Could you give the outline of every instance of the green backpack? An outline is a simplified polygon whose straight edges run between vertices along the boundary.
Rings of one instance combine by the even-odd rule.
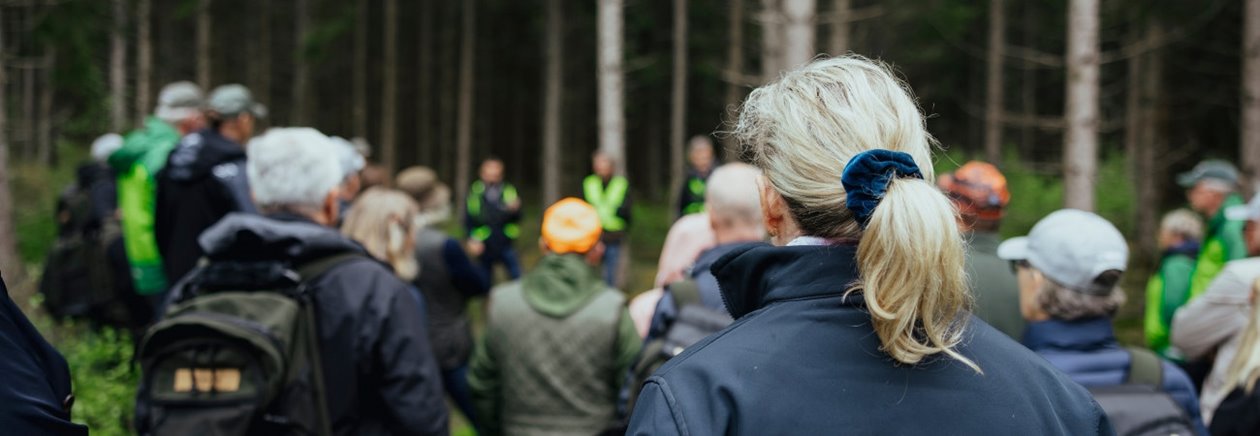
[[[314,307],[307,283],[339,264],[362,255],[344,254],[320,259],[297,267],[275,262],[211,262],[189,279],[178,301],[172,301],[163,319],[149,329],[138,353],[143,375],[137,398],[137,429],[141,434],[326,435],[332,434],[326,404]]]

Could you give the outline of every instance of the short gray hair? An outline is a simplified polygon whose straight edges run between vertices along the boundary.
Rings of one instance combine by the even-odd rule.
[[[1118,286],[1114,287],[1109,295],[1103,296],[1090,295],[1067,288],[1047,279],[1038,293],[1037,302],[1044,312],[1055,319],[1070,321],[1090,318],[1114,316],[1126,300],[1125,292]]]
[[[1161,221],[1160,229],[1177,235],[1192,241],[1201,241],[1203,237],[1203,223],[1198,214],[1186,209],[1178,209],[1165,214]]]
[[[731,163],[717,168],[708,179],[706,191],[705,208],[714,219],[723,220],[749,225],[761,226],[761,209],[758,182],[762,172],[751,165],[740,163]]]
[[[317,208],[323,205],[325,198],[342,182],[342,171],[337,157],[336,144],[328,137],[313,128],[274,128],[249,142],[247,149],[248,155],[247,172],[255,203],[262,209],[297,208]]]

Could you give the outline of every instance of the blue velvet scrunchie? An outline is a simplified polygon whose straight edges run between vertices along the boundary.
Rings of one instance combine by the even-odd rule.
[[[862,229],[866,228],[878,204],[884,197],[892,178],[916,178],[923,179],[923,175],[911,155],[907,153],[881,149],[876,149],[859,153],[848,162],[842,173],[841,181],[847,195],[846,206],[855,216]]]

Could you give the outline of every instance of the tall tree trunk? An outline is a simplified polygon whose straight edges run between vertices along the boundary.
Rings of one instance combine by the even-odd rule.
[[[355,136],[366,138],[368,134],[368,101],[367,92],[369,5],[371,2],[364,0],[357,2],[356,24],[354,31],[354,64],[352,69],[353,91],[353,131]],[[390,17],[383,17],[388,21]]]
[[[1240,142],[1244,173],[1253,181],[1260,180],[1260,128],[1260,0],[1246,0],[1244,10],[1242,68],[1242,104]]]
[[[1070,0],[1068,9],[1067,54],[1066,58],[1068,73],[1066,92],[1064,151],[1065,184],[1064,197],[1066,207],[1089,211],[1093,211],[1095,206],[1095,183],[1097,174],[1099,106],[1099,0]]]
[[[152,97],[152,77],[153,55],[152,26],[151,14],[152,8],[152,0],[137,0],[136,14],[137,40],[137,46],[136,55],[137,59],[136,96],[135,102],[136,120],[138,124],[153,110]]]
[[[257,66],[255,81],[257,88],[253,90],[255,97],[266,103],[273,103],[272,96],[272,32],[271,28],[272,6],[272,0],[258,0],[256,8],[258,12],[257,61],[253,63]]]
[[[6,56],[4,49],[3,32],[0,32],[0,272],[11,285],[23,276],[23,271],[17,255],[14,227],[14,210],[9,181],[9,153],[10,147],[7,113],[7,68],[5,64]],[[4,8],[0,8],[0,23],[3,23],[3,12]]]
[[[743,93],[744,84],[740,83],[744,74],[744,0],[733,0],[729,3],[728,22],[728,43],[726,72],[730,77],[726,85],[725,102],[723,113],[724,118],[733,117],[736,112]],[[723,135],[722,139],[724,151],[724,159],[729,162],[737,161],[737,142],[732,135]]]
[[[1002,152],[1003,120],[1004,116],[1004,76],[1003,71],[1005,38],[1005,0],[990,0],[989,35],[987,61],[986,88],[986,107],[984,145],[986,160],[995,164],[1000,164]]]
[[[49,168],[53,163],[55,146],[52,133],[53,129],[52,115],[53,111],[54,85],[52,79],[55,68],[56,50],[52,42],[45,42],[44,67],[43,81],[40,91],[40,102],[38,136],[38,151],[37,161]]]
[[[308,114],[312,96],[309,88],[309,67],[307,57],[307,43],[311,18],[310,0],[295,0],[293,12],[296,20],[295,31],[294,73],[291,85],[292,112],[290,124],[297,126],[304,126],[310,123]]]
[[[439,173],[448,181],[453,177],[452,171],[455,167],[455,153],[451,153],[451,148],[455,143],[457,118],[457,102],[459,90],[459,78],[456,73],[456,68],[445,67],[440,69],[442,73],[442,78],[440,83],[442,108],[439,117],[440,132],[438,143],[440,162],[437,168]],[[448,66],[458,64],[460,51],[458,50],[460,34],[457,24],[460,23],[460,6],[453,3],[444,2],[446,19],[443,26],[442,51],[441,63]]]
[[[111,38],[110,71],[110,91],[111,95],[110,106],[111,130],[115,132],[125,131],[127,122],[126,105],[126,57],[127,53],[126,38],[127,7],[126,0],[113,0],[112,5],[113,21],[110,34]],[[33,115],[29,112],[27,116]]]
[[[397,143],[396,139],[397,125],[398,37],[398,0],[385,0],[384,15],[384,60],[383,64],[384,70],[381,117],[381,130],[380,147],[382,151],[381,162],[391,172],[397,170]]]
[[[563,90],[564,30],[563,11],[561,0],[546,0],[546,25],[543,50],[545,58],[543,78],[544,100],[543,104],[542,141],[543,152],[541,163],[543,179],[543,206],[549,205],[559,200],[562,168],[560,152],[561,144],[561,123]]]
[[[782,63],[780,67],[784,69],[795,69],[809,62],[815,55],[815,45],[816,27],[815,23],[816,7],[816,0],[783,0],[783,15],[785,19],[783,34],[784,42]]]
[[[419,160],[423,165],[434,166],[433,158],[437,141],[434,141],[432,131],[432,83],[433,75],[431,68],[433,53],[433,13],[434,9],[432,0],[420,0],[420,24],[418,43],[418,81],[417,138],[416,143],[418,147]]]
[[[840,56],[850,51],[850,39],[852,23],[850,19],[850,12],[852,8],[852,0],[833,0],[833,19],[835,20],[830,29],[828,45],[829,53],[833,56]]]
[[[475,24],[476,0],[463,0],[462,33],[460,50],[458,116],[457,127],[456,187],[458,210],[462,211],[470,179],[472,140],[472,119],[473,115],[475,67],[475,42],[476,33]]]
[[[1124,146],[1125,154],[1128,158],[1126,163],[1128,171],[1135,187],[1139,185],[1150,176],[1139,171],[1139,149],[1143,144],[1145,137],[1143,130],[1145,126],[1144,122],[1145,110],[1142,106],[1145,98],[1143,94],[1146,72],[1143,66],[1146,55],[1139,55],[1128,58],[1126,68],[1127,75],[1125,95],[1125,109]],[[1134,31],[1128,36],[1126,44],[1135,45],[1143,41],[1142,31]],[[1134,209],[1135,217],[1140,217],[1142,211]]]
[[[762,51],[761,55],[762,73],[762,81],[767,83],[776,79],[782,70],[784,37],[783,31],[785,19],[780,8],[780,3],[785,0],[761,0],[762,8],[759,21],[762,25]]]
[[[1157,253],[1156,239],[1162,194],[1157,181],[1163,180],[1168,168],[1166,163],[1157,158],[1167,150],[1167,101],[1163,95],[1164,49],[1157,48],[1147,53],[1138,70],[1145,72],[1140,76],[1141,86],[1139,107],[1143,109],[1140,117],[1135,170],[1139,176],[1135,187],[1138,213],[1135,229],[1140,253],[1151,255]],[[1146,37],[1148,42],[1153,43],[1163,39],[1163,24],[1157,20],[1152,20]]]
[[[597,14],[598,18],[597,59],[599,145],[601,150],[613,159],[618,174],[625,174],[625,123],[623,93],[623,19],[624,0],[599,0]]]
[[[36,137],[35,133],[36,129],[35,117],[36,113],[36,76],[40,74],[33,68],[22,68],[23,76],[22,103],[23,101],[23,115],[22,119],[23,125],[23,159],[29,161],[34,159],[36,154]],[[32,13],[28,9],[28,20]]]
[[[208,90],[212,86],[211,67],[211,45],[212,31],[211,0],[199,0],[197,8],[196,49],[196,69],[197,83],[204,89]]]
[[[688,44],[687,29],[688,13],[687,8],[688,0],[674,0],[673,57],[673,73],[671,90],[670,155],[670,190],[671,204],[676,204],[679,199],[675,198],[678,194],[676,187],[683,184],[685,159],[684,144],[686,136],[687,80],[687,48]]]
[[[1021,85],[1021,91],[1022,115],[1031,116],[1037,113],[1037,71],[1034,67],[1034,63],[1026,58],[1023,62],[1023,79]],[[1036,47],[1036,42],[1038,17],[1035,13],[1035,4],[1031,2],[1024,2],[1023,20],[1024,44],[1028,47]],[[1027,155],[1027,151],[1033,149],[1036,138],[1034,128],[1031,123],[1024,123],[1021,127],[1021,136],[1020,145],[1021,155]]]

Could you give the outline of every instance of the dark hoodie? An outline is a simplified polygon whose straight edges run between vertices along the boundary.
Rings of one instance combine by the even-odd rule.
[[[158,248],[162,255],[164,270],[168,283],[174,283],[195,267],[203,253],[197,241],[201,233],[229,213],[238,212],[257,213],[252,201],[246,174],[246,154],[243,146],[234,142],[211,129],[205,129],[185,136],[169,157],[167,164],[157,176],[157,189],[155,231]]]
[[[335,434],[340,435],[444,435],[447,431],[447,414],[438,367],[429,344],[426,326],[408,285],[400,280],[384,265],[367,257],[362,248],[331,229],[292,215],[270,217],[233,213],[207,230],[199,239],[209,261],[273,261],[297,264],[344,253],[362,253],[364,258],[340,263],[308,284],[313,291],[317,312],[320,346],[329,412]],[[170,298],[175,299],[186,290],[186,283],[180,282],[172,291]]]

